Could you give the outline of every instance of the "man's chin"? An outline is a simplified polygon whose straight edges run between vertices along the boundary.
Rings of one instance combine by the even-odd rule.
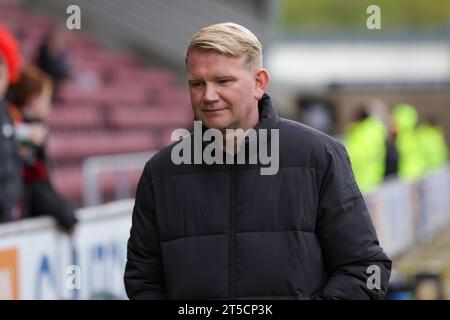
[[[218,119],[207,119],[209,120],[204,120],[202,121],[202,125],[208,128],[222,130],[229,128],[230,125],[228,121],[226,121]]]

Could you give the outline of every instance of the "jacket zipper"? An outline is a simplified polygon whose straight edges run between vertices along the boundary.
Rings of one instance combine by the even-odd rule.
[[[230,210],[229,217],[230,221],[229,236],[229,285],[230,299],[235,299],[234,294],[235,296],[234,289],[234,256],[235,234],[235,218],[236,212],[235,208],[236,194],[236,174],[234,169],[234,165],[231,165],[230,176]]]

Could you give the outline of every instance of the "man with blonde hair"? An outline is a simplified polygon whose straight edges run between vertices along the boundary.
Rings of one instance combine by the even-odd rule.
[[[304,125],[278,117],[270,98],[265,92],[269,82],[269,72],[262,67],[262,48],[260,42],[249,30],[235,23],[221,23],[203,28],[191,39],[186,52],[187,77],[193,111],[198,129],[158,152],[146,165],[139,183],[133,213],[124,281],[128,296],[133,299],[380,299],[386,294],[391,262],[380,246],[367,209],[354,178],[346,151],[342,144],[328,136]],[[278,157],[277,170],[266,175],[260,169],[268,166],[263,149]],[[193,163],[173,161],[179,150],[183,160],[204,160]],[[251,162],[255,153],[259,157],[256,162]],[[222,154],[227,162],[220,161]],[[210,162],[208,156],[218,161]]]

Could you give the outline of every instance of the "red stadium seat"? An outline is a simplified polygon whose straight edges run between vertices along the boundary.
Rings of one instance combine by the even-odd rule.
[[[77,129],[86,128],[102,128],[103,124],[103,117],[101,112],[98,108],[92,107],[70,106],[72,107],[63,107],[55,108],[51,111],[50,116],[48,120],[49,125],[51,129],[68,129],[73,128]]]
[[[71,160],[80,159],[94,155],[111,154],[125,153],[154,150],[159,147],[159,139],[151,135],[144,135],[141,133],[97,132],[82,132],[80,133],[56,133],[50,134],[47,146],[48,156],[55,160]]]
[[[111,111],[109,118],[109,124],[114,127],[122,128],[126,127],[143,128],[160,128],[175,127],[184,128],[192,125],[193,117],[192,113],[188,110],[185,112],[181,112],[175,109],[175,110],[160,108],[149,109],[147,108],[133,108],[116,108]]]

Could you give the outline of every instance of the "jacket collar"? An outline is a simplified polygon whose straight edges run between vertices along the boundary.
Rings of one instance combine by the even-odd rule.
[[[268,94],[264,93],[263,97],[259,100],[258,104],[259,114],[259,121],[254,128],[255,130],[264,129],[274,129],[278,127],[278,116],[275,110],[270,97]]]

